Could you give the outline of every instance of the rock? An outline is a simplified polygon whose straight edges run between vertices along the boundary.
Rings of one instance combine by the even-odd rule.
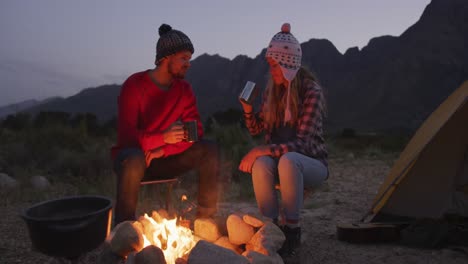
[[[130,252],[132,253],[129,253],[126,259],[125,264],[135,264],[135,252]]]
[[[285,240],[284,234],[279,227],[274,224],[270,222],[266,222],[264,226],[258,231],[246,245],[246,250],[251,250],[256,251],[265,255],[274,256],[279,248],[281,247]]]
[[[247,250],[249,251],[245,251],[242,255],[247,258],[250,262],[250,263],[261,264],[282,264],[284,263],[281,257],[277,253],[272,256],[267,256],[263,254],[259,253],[255,251]]]
[[[140,222],[136,221],[133,221],[132,224],[135,229],[142,234],[143,234],[143,226]]]
[[[238,215],[232,214],[226,220],[229,239],[230,242],[235,245],[240,245],[249,242],[254,234],[254,228],[243,221]]]
[[[137,264],[166,264],[166,262],[163,251],[159,248],[153,245],[151,245],[146,247],[138,253],[136,254],[134,263]]]
[[[234,245],[230,242],[228,237],[227,236],[223,236],[214,242],[215,246],[216,245],[223,247],[227,249],[229,249],[235,252],[236,253],[240,254],[242,253],[242,249],[238,246]]]
[[[242,216],[246,214],[253,216],[260,219],[262,216],[257,206],[242,206],[244,207],[239,208],[236,214]]]
[[[243,221],[252,226],[256,228],[259,228],[264,225],[263,221],[260,220],[253,216],[247,214],[243,216]]]
[[[125,259],[122,257],[118,255],[113,252],[112,251],[109,243],[105,243],[103,247],[103,249],[100,253],[98,258],[98,262],[96,263],[105,264],[118,264],[122,263]]]
[[[126,257],[131,252],[136,251],[140,251],[143,247],[144,244],[142,228],[141,224],[138,222],[126,221],[119,224],[115,227],[114,233],[112,239],[110,240],[111,250],[116,254],[122,257]]]
[[[30,182],[32,187],[38,190],[43,190],[49,188],[51,185],[47,178],[44,178],[46,177],[40,175],[36,175],[36,176],[31,177]]]
[[[196,219],[194,223],[194,233],[201,238],[210,242],[213,242],[217,240],[221,237],[221,235],[215,221],[213,219],[209,218],[199,218],[201,219]]]
[[[215,220],[217,227],[218,225],[218,230],[220,231],[221,235],[222,236],[226,236],[228,235],[227,231],[227,227],[226,223],[227,215],[222,215],[218,214],[213,217],[214,221]]]
[[[16,182],[16,180],[5,173],[0,173],[0,189],[10,189],[15,187],[19,185],[17,180]]]
[[[218,263],[227,264],[247,264],[249,263],[248,259],[240,255],[235,253],[231,250],[227,249],[206,241],[200,240],[194,247],[189,255],[188,260],[188,264],[220,264]]]

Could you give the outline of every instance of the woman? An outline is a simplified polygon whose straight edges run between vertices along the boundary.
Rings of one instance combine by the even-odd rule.
[[[276,223],[278,222],[280,204],[274,187],[279,180],[283,211],[280,215],[284,216],[282,229],[287,239],[279,252],[283,257],[296,255],[300,245],[301,230],[300,223],[300,211],[303,205],[303,198],[304,188],[316,187],[328,178],[328,172],[327,153],[323,137],[322,125],[325,109],[325,102],[322,90],[313,75],[301,66],[302,51],[299,43],[290,32],[290,25],[286,23],[272,39],[266,53],[266,59],[270,67],[270,79],[264,94],[261,111],[254,115],[252,106],[241,101],[246,125],[252,135],[265,131],[265,145],[255,147],[242,159],[239,166],[240,170],[251,174],[258,207],[263,215],[270,218]]]

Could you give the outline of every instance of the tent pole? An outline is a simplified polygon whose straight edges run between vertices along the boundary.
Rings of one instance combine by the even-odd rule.
[[[392,188],[394,188],[398,185],[396,184],[403,175],[407,172],[410,167],[412,167],[416,159],[416,157],[415,157],[408,164],[400,174],[393,180],[391,184],[389,184],[385,190],[379,198],[375,200],[371,207],[371,210],[370,210],[362,217],[360,221],[363,222],[368,222],[375,216],[377,212],[374,213],[374,209],[376,205],[380,203],[385,196],[388,191]],[[370,219],[368,218],[371,217]]]

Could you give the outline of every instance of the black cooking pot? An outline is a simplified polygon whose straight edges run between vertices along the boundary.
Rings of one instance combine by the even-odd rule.
[[[82,254],[97,248],[105,239],[109,233],[111,225],[112,205],[112,201],[108,198],[97,196],[75,196],[43,202],[35,205],[25,210],[21,216],[25,221],[28,227],[30,237],[34,248],[47,255],[57,257],[64,257],[69,259],[73,259],[78,257]]]

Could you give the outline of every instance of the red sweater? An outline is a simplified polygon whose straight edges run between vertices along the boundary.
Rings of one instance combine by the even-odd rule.
[[[163,131],[167,129],[170,125],[179,120],[183,122],[193,120],[197,120],[198,126],[198,134],[199,138],[203,138],[203,130],[199,113],[196,106],[196,99],[190,84],[184,80],[176,79],[167,91],[162,90],[153,83],[149,75],[149,70],[137,73],[129,77],[122,86],[118,102],[118,126],[117,145],[111,149],[113,159],[121,148],[140,148],[144,151],[151,150],[159,147],[163,147],[165,157],[183,152],[190,147],[193,143],[183,142],[172,144],[166,144],[163,139]]]

